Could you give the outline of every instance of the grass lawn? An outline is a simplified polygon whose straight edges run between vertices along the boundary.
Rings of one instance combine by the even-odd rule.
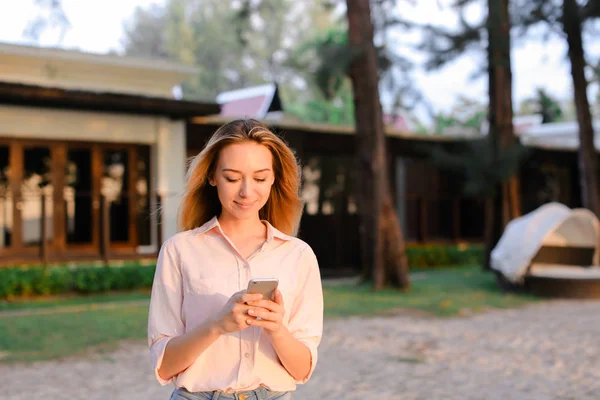
[[[504,293],[496,286],[495,277],[492,273],[482,271],[481,266],[468,266],[460,268],[424,271],[415,275],[419,278],[412,279],[410,292],[400,293],[394,290],[384,290],[374,293],[368,285],[359,286],[345,285],[334,286],[326,288],[325,293],[326,317],[344,317],[354,315],[368,315],[385,314],[396,311],[415,310],[442,317],[469,314],[492,308],[508,308],[521,306],[540,299],[532,296],[509,294]]]
[[[148,304],[149,292],[118,293],[83,297],[70,297],[7,303],[0,303],[0,310],[5,311],[29,310],[33,311],[42,309],[46,312],[58,307],[85,306],[80,311],[24,315],[0,315],[0,362],[47,360],[82,353],[91,348],[111,349],[122,339],[146,339]],[[342,285],[332,286],[328,285],[324,288],[325,304],[325,315],[330,318],[357,315],[370,316],[403,310],[417,310],[440,316],[453,316],[468,312],[476,312],[491,308],[517,307],[537,300],[533,297],[502,294],[495,284],[493,274],[482,272],[478,266],[420,272],[418,278],[413,279],[412,288],[407,294],[389,290],[373,293],[368,286]],[[118,303],[118,307],[102,309],[101,303]]]

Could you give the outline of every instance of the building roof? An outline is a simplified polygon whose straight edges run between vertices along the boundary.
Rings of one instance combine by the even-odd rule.
[[[308,123],[290,119],[284,117],[280,119],[264,119],[261,121],[270,127],[283,130],[311,132],[327,134],[352,135],[356,132],[354,125],[338,125],[323,123]],[[467,140],[471,140],[474,138],[461,135],[450,136],[448,135],[432,135],[395,130],[393,126],[386,126],[386,136],[404,139],[411,139],[427,141],[448,142]],[[192,118],[190,122],[194,124],[221,125],[232,121],[241,117],[230,117],[219,115],[206,115]]]
[[[72,50],[17,45],[0,43],[0,81],[74,90],[107,92],[156,97],[173,98],[173,88],[198,74],[198,68],[161,59],[149,59],[111,54],[95,54]]]
[[[218,95],[216,100],[221,106],[220,116],[225,117],[234,117],[245,118],[262,119],[266,117],[268,113],[283,111],[283,109],[277,85],[273,84],[264,85],[223,92]]]
[[[110,112],[134,114],[167,116],[174,119],[186,119],[197,116],[218,114],[220,110],[219,104],[204,103],[138,95],[110,93],[47,87],[0,81],[0,104],[61,109],[82,110],[104,112]]]
[[[167,60],[150,58],[126,56],[115,54],[100,54],[67,49],[21,45],[0,42],[0,54],[5,55],[15,55],[31,58],[54,60],[59,60],[108,66],[126,68],[150,70],[165,72],[172,72],[184,74],[197,74],[199,70],[195,67]]]
[[[403,132],[409,132],[413,131],[413,127],[409,123],[409,122],[403,113],[392,114],[384,113],[383,116],[383,121],[386,126],[393,130]]]
[[[521,142],[525,145],[549,149],[564,150],[575,150],[579,148],[579,124],[575,121],[570,122],[564,122],[540,124],[531,126],[518,132]],[[596,150],[600,152],[600,120],[595,120],[593,126],[595,135],[594,139]]]

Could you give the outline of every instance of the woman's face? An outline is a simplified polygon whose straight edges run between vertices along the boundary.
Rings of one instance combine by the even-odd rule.
[[[215,172],[210,182],[211,185],[216,186],[219,199],[222,205],[222,217],[232,217],[236,219],[242,219],[257,218],[259,210],[265,205],[269,197],[274,178],[272,155],[269,149],[265,146],[254,142],[249,141],[239,144],[231,144],[221,150]]]

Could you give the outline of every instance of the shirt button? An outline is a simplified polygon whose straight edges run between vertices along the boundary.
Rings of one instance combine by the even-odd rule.
[[[249,268],[249,264],[248,263],[244,263],[244,267],[247,268]]]
[[[249,359],[250,355],[249,353],[245,353],[244,355],[247,359],[248,357]]]

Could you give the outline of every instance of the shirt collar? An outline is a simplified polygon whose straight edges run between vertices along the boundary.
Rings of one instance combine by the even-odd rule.
[[[207,222],[201,226],[197,228],[194,229],[194,233],[198,234],[199,235],[203,234],[215,228],[215,227],[219,227],[219,231],[220,229],[220,225],[216,216],[212,218]]]
[[[292,239],[292,237],[283,233],[274,227],[266,220],[262,220],[262,221],[267,227],[267,243],[271,242],[274,238],[277,238],[284,241],[288,241]]]
[[[266,220],[261,220],[267,227],[267,243],[269,243],[275,238],[285,241],[288,241],[292,239],[292,237],[283,233],[274,227]],[[220,226],[217,216],[214,216],[213,218],[201,226],[195,229],[195,234],[201,235],[215,228],[218,228],[221,234],[225,235],[224,234]]]

